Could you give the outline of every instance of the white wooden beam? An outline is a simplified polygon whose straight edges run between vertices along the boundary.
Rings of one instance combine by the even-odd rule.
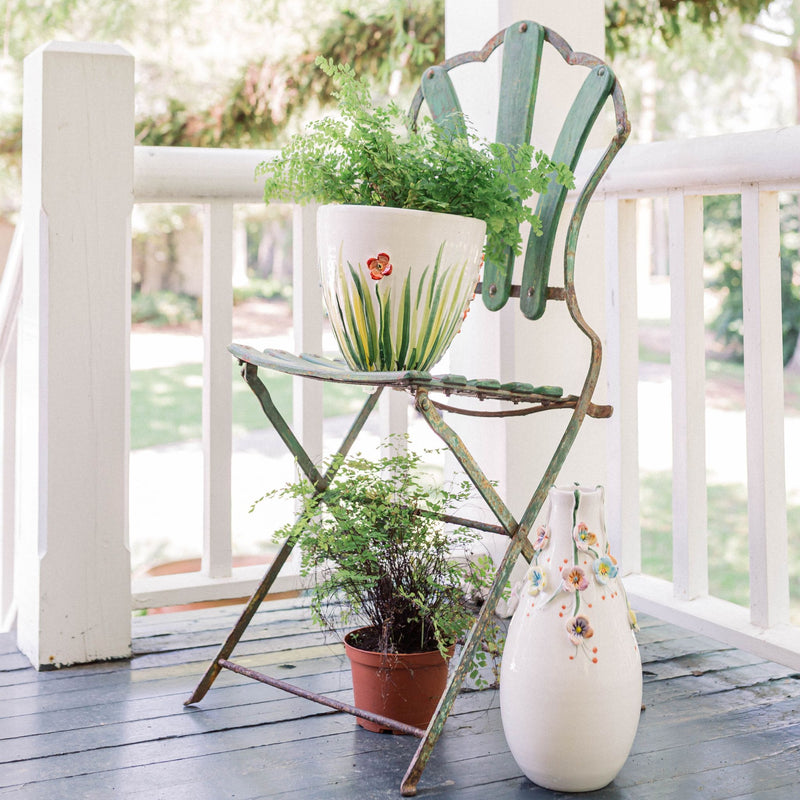
[[[134,150],[135,181],[134,186],[136,202],[208,202],[215,199],[226,199],[243,203],[263,203],[263,180],[254,180],[255,170],[261,162],[275,157],[279,151],[267,150],[239,150],[230,148],[154,147],[137,146]]]
[[[23,221],[25,230],[20,382],[20,534],[16,576],[18,603],[18,646],[37,668],[123,657],[130,654],[130,560],[128,548],[128,464],[130,285],[130,217],[133,195],[134,65],[132,56],[120,47],[107,44],[50,43],[34,52],[25,61],[23,152]]]
[[[703,296],[703,201],[701,196],[685,196],[680,189],[669,192],[669,254],[671,301],[671,348],[673,447],[673,581],[678,599],[692,599],[706,595],[708,591],[707,507],[705,443],[705,338]]]
[[[619,559],[624,573],[641,571],[641,547],[638,415],[638,374],[639,370],[638,335],[636,201],[611,199],[606,202],[606,300],[607,334],[605,353],[609,403],[614,407],[608,439],[608,477],[606,486],[608,534],[612,551]]]
[[[22,288],[22,227],[19,223],[15,229],[6,264],[0,280],[0,631],[4,632],[10,630],[16,618],[16,608],[14,588],[14,557],[16,542],[17,441],[18,343],[18,327]]]
[[[0,352],[0,632],[10,631],[16,616],[16,606],[14,586],[14,557],[16,546],[16,477],[17,451],[16,430],[17,388],[17,319],[9,324],[8,337],[5,353]]]
[[[784,439],[784,395],[782,349],[779,203],[777,193],[759,191],[758,185],[750,184],[742,189],[742,267],[745,392],[747,443],[751,622],[756,626],[768,627],[789,621],[789,590]]]
[[[233,204],[227,201],[217,201],[205,207],[202,313],[204,356],[203,362],[202,423],[204,470],[204,506],[202,572],[210,578],[230,577],[232,566],[231,507],[232,407],[231,357],[227,350],[232,338]]]
[[[317,205],[295,206],[293,220],[293,296],[292,309],[295,353],[321,353],[323,310],[317,263],[316,213]],[[292,381],[293,389],[293,428],[299,440],[314,463],[319,463],[323,454],[322,422],[323,418],[323,382],[294,377]]]
[[[682,600],[675,597],[672,582],[646,575],[630,575],[625,577],[624,582],[629,599],[635,610],[653,615],[666,622],[670,622],[772,661],[784,664],[800,671],[800,627],[786,624],[765,628],[753,624],[749,617],[748,608],[711,596],[700,597],[689,600]]]
[[[185,605],[190,603],[226,600],[249,597],[259,585],[266,569],[263,564],[234,568],[229,577],[210,581],[200,573],[195,572],[153,577],[139,578],[133,582],[133,608],[138,609],[161,608],[166,606]],[[285,569],[272,586],[270,591],[272,595],[283,592],[300,590],[307,584],[296,571],[292,572]]]

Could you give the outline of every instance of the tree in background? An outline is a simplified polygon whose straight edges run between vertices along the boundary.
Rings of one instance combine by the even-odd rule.
[[[707,284],[720,296],[719,310],[711,324],[711,329],[730,357],[740,361],[743,359],[743,301],[741,247],[741,198],[737,195],[724,195],[704,198],[704,214],[706,222],[705,253],[706,263],[715,268],[718,275]],[[780,250],[783,350],[783,363],[788,364],[797,349],[800,338],[800,274],[796,267],[800,258],[800,209],[797,195],[784,196],[780,206],[781,243]]]
[[[35,4],[21,0],[0,0],[3,50],[0,60],[0,158],[10,167],[0,193],[13,198],[4,205],[7,212],[15,206],[21,127],[19,113],[22,57],[51,38],[117,40],[137,55],[137,142],[152,145],[275,147],[312,115],[317,115],[330,99],[330,80],[312,64],[317,53],[351,64],[384,92],[396,95],[401,87],[414,87],[423,68],[443,57],[444,0],[301,0],[227,0],[224,6],[211,0],[48,0]],[[792,112],[788,98],[775,100],[757,81],[766,68],[765,53],[786,57],[800,77],[800,10],[794,0],[606,0],[607,46],[626,87],[637,122],[633,136],[641,140],[719,132],[725,123],[735,130],[745,128],[755,98],[766,98],[759,128],[798,119],[799,99]],[[725,318],[734,319],[741,302],[733,284],[722,292]],[[784,266],[786,311],[792,316],[794,268]],[[736,258],[728,255],[722,275],[735,281]]]
[[[615,67],[622,77],[636,121],[634,140],[649,141],[800,124],[800,8],[795,0],[749,1],[741,4],[650,2],[637,0],[607,1],[608,49],[616,50]],[[707,197],[704,202],[706,265],[716,273],[707,286],[716,293],[719,306],[710,328],[732,358],[742,360],[743,304],[741,273],[741,213],[739,196]],[[781,278],[783,309],[784,364],[789,362],[797,348],[800,325],[800,259],[798,251],[799,209],[796,194],[781,197]],[[614,20],[625,23],[615,29]],[[639,79],[627,80],[626,73]],[[652,41],[649,32],[659,34]]]
[[[718,32],[719,27],[729,20],[754,21],[759,13],[770,5],[771,0],[734,0],[728,3],[717,0],[606,0],[606,42],[609,55],[624,52],[636,53],[659,39],[668,46],[672,46],[690,29],[699,28],[710,38]]]

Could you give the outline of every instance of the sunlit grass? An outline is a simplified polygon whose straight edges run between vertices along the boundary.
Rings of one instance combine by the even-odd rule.
[[[137,370],[131,373],[131,450],[201,439],[202,434],[201,404],[202,390],[202,368],[200,364],[185,364],[172,367]],[[234,434],[270,427],[255,397],[239,375],[237,366],[232,359],[231,369]],[[359,387],[332,384],[325,386],[323,412],[326,417],[356,412],[364,402],[364,394]],[[262,376],[278,409],[291,423],[292,391],[292,380],[290,376],[274,372],[267,372]]]
[[[746,487],[741,484],[709,484],[707,493],[708,523],[709,591],[711,595],[744,606],[749,605],[750,587],[747,503]],[[670,472],[642,472],[641,481],[642,567],[644,573],[668,580],[672,579],[672,481]],[[800,625],[800,504],[789,504],[787,511],[788,537],[789,541],[788,562],[793,621]]]

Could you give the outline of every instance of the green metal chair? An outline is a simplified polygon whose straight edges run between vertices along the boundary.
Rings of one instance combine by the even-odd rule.
[[[400,787],[403,795],[413,797],[419,780],[515,564],[521,554],[530,562],[533,553],[528,535],[586,416],[609,417],[613,409],[591,403],[601,364],[601,340],[581,314],[574,285],[574,262],[580,229],[591,195],[630,132],[622,91],[611,68],[595,56],[575,52],[556,32],[533,22],[523,20],[498,33],[480,50],[459,55],[425,71],[409,112],[415,121],[425,100],[433,119],[458,131],[460,105],[448,72],[466,63],[483,62],[503,44],[503,60],[496,140],[512,145],[530,141],[541,59],[545,44],[552,46],[568,64],[583,68],[587,73],[562,127],[553,154],[554,161],[566,163],[574,170],[593,125],[610,98],[616,127],[605,152],[578,193],[568,225],[563,258],[564,288],[548,286],[555,236],[568,191],[553,180],[536,208],[542,221],[543,235],[529,237],[520,285],[512,285],[514,255],[509,251],[506,264],[486,263],[480,292],[487,309],[497,310],[516,297],[524,316],[534,321],[543,315],[548,302],[563,302],[590,346],[589,367],[580,392],[566,395],[560,388],[523,382],[503,383],[491,378],[469,380],[459,375],[432,375],[426,372],[358,372],[349,370],[341,361],[271,350],[263,352],[235,343],[228,349],[241,364],[243,377],[258,399],[263,410],[318,493],[328,488],[334,474],[320,474],[275,406],[257,371],[262,368],[313,379],[373,387],[375,391],[369,396],[338,451],[342,456],[348,452],[385,389],[410,392],[421,415],[450,449],[496,517],[498,526],[468,519],[459,522],[509,538],[507,549],[497,569],[495,581],[463,646],[459,660],[427,731],[381,718],[380,723],[422,739]],[[521,518],[517,521],[442,413],[514,416],[559,409],[571,410],[565,431]],[[342,710],[369,718],[367,713],[248,669],[228,659],[286,561],[292,546],[284,545],[186,705],[200,702],[222,668],[227,669]],[[503,401],[500,410],[480,412],[455,408],[441,402],[442,394]]]

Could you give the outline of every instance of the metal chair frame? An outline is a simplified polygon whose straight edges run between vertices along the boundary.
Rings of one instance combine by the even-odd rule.
[[[537,208],[546,225],[544,245],[529,242],[521,286],[511,285],[513,253],[506,266],[487,263],[480,288],[484,303],[491,309],[499,308],[511,297],[519,298],[523,314],[533,319],[540,317],[547,301],[565,302],[572,319],[589,341],[591,350],[586,377],[579,395],[566,395],[557,387],[515,383],[501,384],[494,379],[469,380],[459,375],[433,376],[426,372],[358,372],[349,370],[342,362],[314,356],[297,356],[277,350],[260,351],[235,343],[228,348],[242,367],[242,375],[268,418],[319,495],[327,489],[334,477],[337,459],[324,475],[319,472],[275,405],[257,370],[263,368],[320,380],[374,387],[337,452],[346,456],[386,388],[412,393],[416,408],[455,457],[500,524],[458,519],[459,523],[507,537],[509,541],[491,589],[461,649],[461,655],[427,730],[422,730],[357,709],[236,664],[228,659],[293,550],[287,539],[186,705],[200,702],[222,669],[233,671],[278,688],[379,723],[390,728],[422,739],[401,783],[402,795],[412,796],[474,658],[518,557],[533,558],[529,533],[586,416],[609,417],[612,407],[592,404],[601,364],[602,350],[600,338],[585,320],[578,305],[574,282],[575,255],[581,223],[594,190],[630,132],[622,91],[609,66],[595,56],[574,52],[555,31],[525,20],[498,33],[480,50],[458,55],[426,71],[411,106],[411,119],[416,120],[424,98],[440,124],[451,125],[458,102],[447,72],[465,63],[484,62],[505,41],[504,74],[520,66],[512,60],[524,60],[522,91],[534,96],[518,99],[505,109],[525,118],[521,127],[505,124],[501,91],[501,118],[498,123],[498,140],[513,144],[529,136],[543,42],[551,44],[568,65],[581,65],[591,71],[580,92],[592,94],[590,110],[579,94],[554,152],[554,159],[568,161],[574,169],[593,120],[609,96],[613,102],[616,126],[613,138],[577,197],[567,231],[564,255],[564,287],[547,286],[553,238],[566,191],[556,198],[543,195]],[[513,416],[555,409],[571,409],[571,416],[557,448],[520,519],[516,519],[453,428],[443,419],[442,412],[488,416]],[[508,401],[512,406],[489,412],[454,407],[432,398],[431,394]],[[581,118],[573,126],[578,133],[568,131],[570,118]],[[294,523],[296,528],[305,524],[302,516]]]

